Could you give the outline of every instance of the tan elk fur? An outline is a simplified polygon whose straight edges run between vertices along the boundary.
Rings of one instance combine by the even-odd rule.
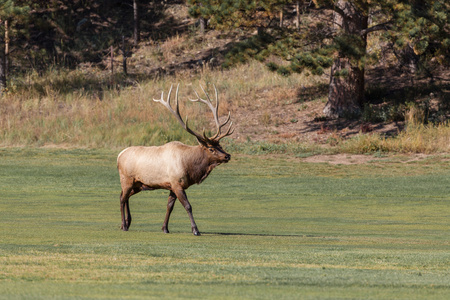
[[[204,180],[215,167],[221,163],[211,156],[204,146],[200,145],[196,146],[189,146],[179,142],[175,141],[161,146],[153,146],[147,147],[137,146],[127,148],[120,153],[118,157],[118,166],[121,182],[127,183],[134,182],[132,183],[140,182],[146,185],[146,189],[167,189],[178,188],[187,189],[190,185],[199,184]]]

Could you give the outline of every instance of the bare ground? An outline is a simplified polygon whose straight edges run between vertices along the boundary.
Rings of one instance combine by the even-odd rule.
[[[335,165],[341,164],[344,165],[363,164],[365,163],[381,161],[387,158],[378,158],[371,155],[362,155],[340,154],[335,155],[317,155],[309,157],[303,159],[303,161],[313,163],[327,163]],[[420,161],[428,158],[431,155],[421,154],[413,154],[406,156],[402,157],[401,163],[408,163],[416,161]]]

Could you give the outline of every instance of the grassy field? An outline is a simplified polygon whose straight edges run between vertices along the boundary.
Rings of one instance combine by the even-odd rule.
[[[131,198],[133,221],[129,232],[120,232],[119,183],[115,162],[116,151],[108,150],[16,149],[3,147],[0,151],[0,299],[147,299],[151,298],[270,299],[447,299],[450,292],[450,225],[450,164],[447,156],[432,156],[420,161],[406,163],[404,157],[391,156],[361,165],[336,165],[308,163],[283,157],[255,157],[235,155],[230,163],[217,168],[202,185],[187,190],[202,237],[192,236],[187,214],[178,202],[171,217],[171,234],[162,234],[161,227],[165,212],[167,191],[157,191],[142,193]]]

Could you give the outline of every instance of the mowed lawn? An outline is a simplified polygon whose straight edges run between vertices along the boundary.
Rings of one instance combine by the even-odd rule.
[[[119,202],[120,186],[116,166],[116,151],[105,150],[15,149],[5,148],[0,151],[0,299],[182,299],[334,299],[338,298],[383,299],[448,299],[450,292],[450,164],[448,156],[432,156],[419,161],[408,162],[406,157],[388,157],[357,165],[332,165],[325,163],[308,163],[288,157],[254,157],[234,155],[229,164],[219,166],[201,185],[191,187],[187,192],[201,236],[192,236],[188,216],[180,204],[176,204],[170,223],[171,234],[162,233],[161,228],[165,213],[168,192],[161,190],[141,193],[129,199],[133,221],[129,232],[121,232]]]

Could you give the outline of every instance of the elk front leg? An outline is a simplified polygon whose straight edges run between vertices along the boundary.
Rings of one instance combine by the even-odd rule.
[[[185,191],[182,189],[180,190],[174,191],[174,192],[176,196],[183,206],[187,212],[190,219],[192,231],[194,235],[198,236],[201,234],[200,233],[194,220],[192,212],[192,208],[187,198]]]
[[[174,206],[175,201],[177,198],[177,196],[171,191],[168,199],[167,210],[165,218],[162,229],[164,233],[169,233],[168,226],[170,216]]]

